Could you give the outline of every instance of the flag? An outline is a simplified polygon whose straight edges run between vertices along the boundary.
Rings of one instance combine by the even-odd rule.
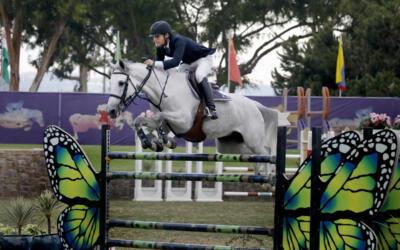
[[[10,62],[9,56],[8,49],[6,41],[5,32],[3,32],[2,37],[2,65],[1,72],[2,77],[6,83],[10,84],[10,81],[8,69]]]
[[[337,61],[336,76],[336,83],[341,91],[342,93],[345,89],[345,65],[343,51],[342,43],[342,39],[340,37],[339,41],[339,45]]]
[[[120,58],[121,60],[121,52],[120,41],[119,30],[117,33],[117,38],[116,49],[114,57],[116,64],[119,60]]]
[[[230,36],[229,41],[229,64],[229,79],[232,81],[236,82],[241,86],[243,87],[243,83],[242,82],[239,68],[237,63],[235,50],[232,38]]]

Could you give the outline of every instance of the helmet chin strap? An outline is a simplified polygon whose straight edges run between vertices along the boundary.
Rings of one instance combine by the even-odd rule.
[[[167,38],[165,33],[164,35],[164,45],[162,46],[167,46],[170,40],[170,36],[169,34]]]

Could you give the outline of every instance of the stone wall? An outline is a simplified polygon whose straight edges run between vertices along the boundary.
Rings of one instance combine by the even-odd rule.
[[[28,149],[24,150],[18,149],[0,149],[0,199],[22,196],[26,198],[37,198],[43,190],[50,189],[50,185],[45,164],[43,149]]]

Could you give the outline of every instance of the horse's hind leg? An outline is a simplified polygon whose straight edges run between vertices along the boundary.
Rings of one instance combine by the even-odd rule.
[[[265,144],[264,140],[263,140],[259,138],[255,138],[249,139],[248,137],[244,136],[244,142],[251,151],[252,154],[263,155],[271,155],[271,151]],[[264,174],[268,175],[272,174],[273,169],[273,165],[270,163],[255,163],[254,166],[256,175]]]

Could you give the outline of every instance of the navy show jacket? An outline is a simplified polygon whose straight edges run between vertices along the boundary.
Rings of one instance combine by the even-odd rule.
[[[199,59],[208,55],[214,54],[216,50],[213,48],[208,48],[202,45],[197,43],[190,39],[184,36],[176,34],[170,34],[169,49],[169,53],[167,53],[167,49],[163,46],[157,48],[156,61],[163,61],[164,67],[164,71],[174,67],[177,67],[181,61],[186,64],[190,64]],[[173,58],[172,59],[164,61],[166,55]]]

